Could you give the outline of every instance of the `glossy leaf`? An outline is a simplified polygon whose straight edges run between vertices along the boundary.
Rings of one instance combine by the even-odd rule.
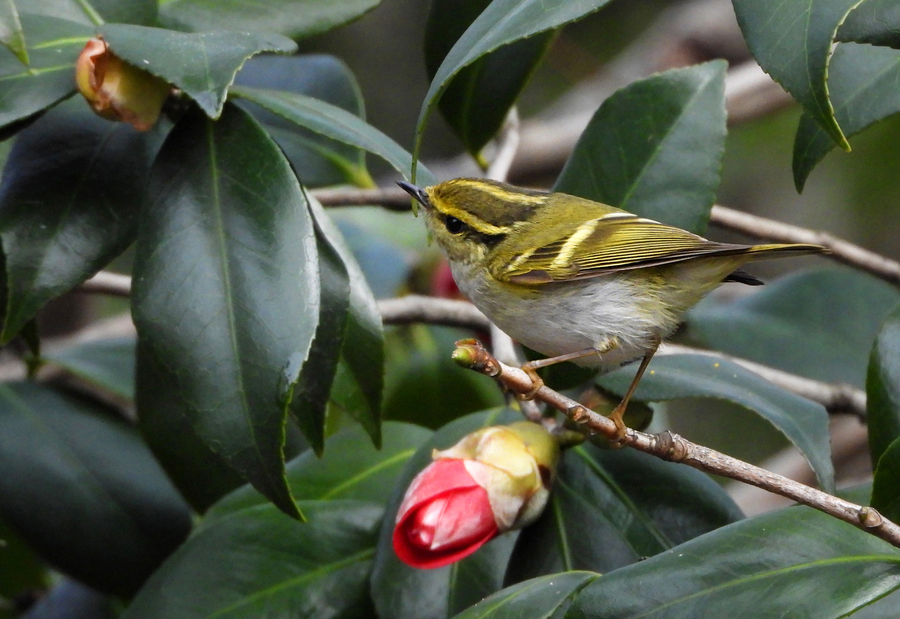
[[[368,579],[383,508],[367,501],[302,501],[300,505],[309,522],[301,523],[287,517],[268,504],[241,510],[200,529],[156,572],[122,615],[122,619],[217,617],[270,617],[363,618],[372,616]]]
[[[343,0],[339,3],[326,0],[269,0],[265,3],[251,2],[241,0],[225,3],[215,0],[171,0],[162,4],[160,8],[160,18],[163,23],[173,28],[196,31],[221,30],[248,30],[276,32],[295,39],[303,38],[327,31],[356,19],[379,4],[379,0]]]
[[[237,76],[235,83],[242,86],[296,93],[324,101],[361,118],[364,114],[362,95],[353,75],[346,65],[333,56],[318,54],[299,56],[259,56],[249,59]],[[366,168],[364,151],[360,148],[321,135],[264,109],[251,102],[238,100],[239,104],[250,112],[261,122],[283,150],[297,172],[304,186],[313,187],[350,183],[362,186],[369,186],[374,184]]]
[[[872,491],[871,505],[877,509],[885,517],[895,522],[900,519],[900,437],[889,444],[879,459],[875,473]]]
[[[2,341],[7,342],[50,300],[73,288],[97,272],[134,241],[139,210],[150,164],[159,140],[156,134],[141,134],[124,123],[112,123],[96,116],[83,101],[73,100],[49,112],[21,133],[9,155],[0,186],[0,237],[6,257],[7,302]]]
[[[237,72],[247,59],[262,52],[275,52],[288,53],[297,50],[293,41],[274,34],[246,32],[221,32],[194,34],[141,26],[118,24],[106,24],[99,30],[114,53],[126,61],[157,76],[178,87],[198,104],[210,118],[216,119],[221,115],[228,88],[232,85]]]
[[[24,32],[30,63],[26,68],[14,54],[6,49],[0,49],[0,127],[6,127],[40,112],[74,93],[75,87],[73,76],[78,55],[94,32],[88,26],[48,16],[36,16],[23,13],[20,17]]]
[[[900,437],[900,306],[896,306],[889,314],[875,340],[870,355],[866,382],[867,400],[867,417],[869,446],[873,469],[877,467],[888,446]]]
[[[646,217],[699,233],[705,230],[718,184],[726,133],[724,95],[725,62],[716,61],[684,69],[676,69],[640,80],[616,92],[603,103],[592,118],[556,183],[554,190],[573,194],[619,207]]]
[[[349,304],[340,359],[331,387],[330,400],[362,425],[376,446],[381,446],[381,406],[384,387],[384,371],[385,359],[383,330],[380,310],[356,259],[346,244],[340,232],[317,201],[311,199],[310,206],[320,231],[337,253],[347,274],[349,282]]]
[[[462,561],[437,569],[422,570],[407,566],[398,559],[393,550],[392,535],[397,511],[407,488],[415,475],[431,462],[432,449],[444,449],[456,443],[464,436],[482,427],[519,421],[522,417],[507,408],[467,415],[443,427],[411,457],[396,480],[394,490],[388,503],[378,543],[372,576],[372,594],[378,616],[399,619],[426,619],[447,617],[459,612],[501,588],[503,575],[516,534],[506,534],[490,542]]]
[[[785,276],[734,302],[722,303],[708,297],[688,313],[688,335],[709,347],[808,377],[829,382],[843,382],[863,387],[869,349],[885,317],[900,300],[900,293],[893,287],[868,275],[841,269],[817,269]]]
[[[832,46],[838,27],[848,13],[861,0],[763,0],[733,0],[734,9],[742,32],[752,54],[761,67],[802,105],[804,109],[827,133],[835,143],[849,151],[849,145],[834,115],[827,82]]]
[[[124,400],[134,400],[134,394],[136,342],[134,337],[127,336],[80,343],[66,348],[45,353],[44,358],[63,368],[74,375]]]
[[[96,403],[59,392],[46,386],[28,383],[14,383],[0,386],[0,459],[4,473],[0,478],[0,515],[43,557],[59,569],[97,589],[122,595],[132,594],[169,553],[186,537],[190,529],[189,511],[133,428],[112,417]]]
[[[643,617],[658,619],[673,617],[802,617],[831,618],[844,617],[900,586],[900,552],[889,544],[848,524],[809,508],[790,508],[736,523],[698,538],[650,559],[604,575],[583,589],[567,613],[566,618],[601,617],[605,619]]]
[[[164,389],[172,393],[174,408],[152,414],[187,418],[199,438],[287,514],[298,515],[284,477],[283,447],[285,443],[284,374],[290,364],[304,361],[312,344],[319,315],[319,284],[314,227],[301,189],[289,165],[275,144],[246,112],[228,105],[220,121],[213,123],[198,112],[185,115],[170,134],[153,166],[149,191],[150,197],[141,220],[135,261],[132,306],[148,374],[139,376],[138,397],[138,410],[158,404],[163,396],[153,392]]]
[[[859,3],[849,14],[839,28],[836,40],[844,42],[853,41],[853,42],[892,47],[900,50],[900,6],[892,0],[867,0]]]
[[[435,73],[421,107],[417,123],[414,159],[418,159],[419,150],[428,118],[453,79],[461,70],[485,55],[505,45],[558,27],[581,18],[604,7],[610,0],[494,0],[459,38],[447,54]],[[419,179],[421,185],[432,184]]]
[[[720,486],[703,473],[685,466],[666,462],[632,450],[609,450],[586,445],[566,451],[547,509],[538,521],[521,532],[507,570],[505,582],[509,584],[540,576],[575,570],[588,570],[605,573],[657,554],[693,538],[742,518],[741,512]]]
[[[847,136],[853,136],[880,120],[900,111],[900,93],[896,87],[900,74],[900,50],[849,43],[837,45],[831,60],[828,80],[835,116]],[[815,167],[835,146],[834,142],[809,113],[805,112],[800,119],[794,143],[793,164],[794,181],[798,191],[802,191],[807,178]]]
[[[396,479],[409,459],[433,433],[419,426],[396,422],[386,422],[385,427],[385,443],[377,450],[360,427],[350,428],[328,438],[322,458],[308,450],[287,464],[286,475],[293,495],[299,500],[358,500],[385,503],[394,489]],[[267,503],[266,499],[250,486],[243,486],[220,501],[204,516],[203,527],[208,526],[210,522],[240,510]]]
[[[470,154],[477,157],[481,150],[500,129],[508,113],[555,37],[556,31],[551,31],[506,45],[476,60],[454,76],[439,101],[438,108]],[[442,61],[458,39],[485,8],[490,4],[490,0],[478,0],[463,2],[456,0],[434,0],[431,4],[424,37],[426,67],[430,78],[434,77]]]
[[[361,148],[381,157],[402,174],[407,175],[411,165],[411,156],[393,140],[355,115],[321,100],[289,92],[256,89],[243,86],[234,86],[231,91],[232,95],[248,100],[291,122],[334,140]],[[431,185],[437,181],[423,167],[420,182]]]
[[[583,588],[597,579],[599,574],[588,572],[568,572],[540,577],[503,589],[457,615],[454,619],[548,619],[561,616],[571,602]]]
[[[17,0],[21,12],[53,16],[93,26],[99,25],[105,22],[151,25],[155,22],[157,14],[157,0]]]
[[[15,4],[14,0],[0,0],[0,43],[13,53],[22,64],[27,66],[29,63],[29,57],[26,45],[24,32],[20,20],[17,8]]]
[[[731,361],[704,355],[668,355],[654,358],[635,392],[635,398],[645,401],[661,401],[689,397],[708,397],[726,400],[751,410],[769,421],[801,451],[815,473],[820,486],[827,492],[834,491],[834,472],[831,456],[828,413],[823,406],[796,395],[767,381],[756,374]],[[623,396],[637,369],[632,366],[601,377],[598,382],[605,387]]]

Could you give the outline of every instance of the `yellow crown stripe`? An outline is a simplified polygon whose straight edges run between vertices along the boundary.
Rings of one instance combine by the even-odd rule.
[[[533,204],[537,205],[545,202],[547,198],[545,194],[534,195],[530,195],[520,191],[511,191],[503,187],[477,180],[459,179],[447,182],[452,184],[454,188],[460,188],[465,187],[473,189],[483,194],[486,194],[499,200],[521,204]]]

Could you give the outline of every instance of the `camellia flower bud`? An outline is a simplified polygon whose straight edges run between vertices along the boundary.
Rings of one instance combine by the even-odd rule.
[[[559,447],[555,439],[542,427],[530,422],[485,428],[468,435],[451,448],[433,453],[434,461],[413,480],[398,510],[392,544],[400,559],[411,566],[419,568],[437,568],[454,562],[472,553],[489,540],[503,532],[525,526],[535,520],[545,508],[559,455]]]
[[[152,127],[158,119],[162,107],[171,89],[170,85],[160,78],[125,62],[110,51],[106,42],[101,38],[92,38],[85,47],[76,62],[76,82],[81,93],[100,116],[109,120],[129,122],[138,130],[145,131]]]

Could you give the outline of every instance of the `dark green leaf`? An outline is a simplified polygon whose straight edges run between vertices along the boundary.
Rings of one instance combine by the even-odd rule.
[[[826,82],[833,41],[839,25],[847,14],[861,0],[732,0],[741,30],[753,56],[764,70],[802,105],[804,109],[828,134],[832,140],[848,151],[849,145],[834,115]]]
[[[197,112],[185,115],[174,128],[153,165],[149,190],[150,197],[142,216],[134,268],[133,314],[150,374],[137,377],[155,382],[138,386],[138,410],[160,403],[159,389],[172,392],[175,408],[154,413],[157,420],[163,415],[187,418],[197,436],[274,503],[291,515],[298,515],[284,477],[285,411],[280,402],[288,363],[307,359],[319,317],[320,296],[314,227],[301,188],[278,147],[246,112],[227,105],[221,120],[213,123]]]
[[[900,51],[888,48],[881,48],[851,43],[836,46],[829,68],[828,84],[835,115],[846,136],[852,136],[862,131],[874,123],[900,111],[900,90],[895,86],[900,78]],[[804,112],[800,120],[794,144],[793,171],[796,188],[801,191],[811,171],[834,147],[835,143],[808,112]]]
[[[50,583],[50,576],[48,571],[30,547],[4,522],[0,520],[0,574],[4,574],[0,581],[0,599],[10,600],[20,596],[46,589]],[[7,615],[0,606],[0,617],[6,619]]]
[[[514,42],[480,58],[461,70],[454,76],[440,100],[438,106],[443,116],[462,141],[467,151],[475,157],[502,126],[506,116],[555,37],[555,30]],[[425,59],[429,77],[433,78],[445,56],[468,27],[489,4],[491,0],[476,0],[465,2],[454,0],[434,0],[431,5],[425,32]]]
[[[31,13],[58,17],[92,26],[100,25],[104,22],[150,25],[156,22],[157,10],[157,0],[18,0],[21,13]]]
[[[159,140],[157,134],[141,134],[125,123],[111,123],[96,116],[82,100],[72,100],[49,112],[20,134],[9,156],[0,186],[0,234],[6,259],[8,294],[2,341],[7,342],[48,302],[89,278],[133,242],[143,190],[151,161]]]
[[[348,67],[335,57],[320,54],[301,56],[258,56],[250,59],[238,74],[235,83],[243,86],[294,93],[325,101],[361,118],[364,114],[362,96],[355,79]],[[370,186],[374,184],[366,168],[364,152],[361,148],[331,139],[307,129],[247,101],[238,101],[240,105],[252,113],[265,127],[283,150],[306,187],[312,187],[350,183],[362,186]]]
[[[417,160],[419,150],[428,118],[454,77],[463,69],[485,55],[503,46],[539,33],[554,29],[598,10],[607,4],[609,0],[494,0],[459,38],[446,55],[435,73],[420,110],[416,131],[416,144],[413,157]],[[430,184],[420,179],[420,184]]]
[[[320,231],[326,237],[341,259],[349,278],[349,305],[340,362],[332,384],[331,395],[332,403],[361,423],[377,447],[381,444],[381,404],[384,386],[384,371],[385,355],[381,315],[373,295],[355,258],[345,242],[340,232],[319,204],[313,200],[310,205]]]
[[[347,429],[327,439],[323,457],[319,458],[311,451],[307,451],[287,464],[286,473],[293,495],[299,500],[359,500],[385,503],[394,488],[396,479],[406,462],[431,435],[431,431],[415,425],[388,421],[385,425],[385,441],[381,449],[376,449],[367,438],[363,430],[357,427]],[[210,522],[239,510],[266,503],[266,499],[248,485],[235,491],[217,503],[205,516],[203,526],[208,526]]]
[[[412,325],[406,328],[390,330],[385,338],[386,366],[383,412],[383,418],[406,421],[432,428],[437,428],[467,413],[503,404],[503,397],[494,380],[458,366],[449,358],[456,340],[469,336],[463,331],[447,328]]]
[[[0,385],[0,459],[4,473],[0,478],[0,514],[40,555],[60,569],[95,588],[121,595],[131,595],[170,552],[186,537],[190,529],[189,511],[133,428],[103,412],[95,403],[58,392],[45,386],[28,383]]]
[[[219,0],[172,0],[161,5],[160,18],[163,23],[174,28],[197,31],[218,30],[250,30],[276,32],[295,39],[304,38],[330,30],[358,18],[379,4],[379,0],[343,0],[336,2],[325,0],[269,0],[265,3],[242,1],[223,3]]]
[[[124,60],[159,77],[176,86],[189,96],[213,119],[221,115],[228,88],[232,85],[237,72],[247,59],[262,52],[277,52],[288,53],[297,50],[294,42],[278,35],[243,31],[191,34],[156,28],[118,24],[108,24],[99,29],[113,52]]]
[[[790,372],[828,382],[843,382],[863,387],[870,346],[887,314],[900,300],[900,292],[888,284],[864,274],[841,269],[818,269],[786,276],[734,302],[723,303],[710,298],[703,301],[688,313],[688,335],[708,346]]]
[[[821,619],[842,617],[896,589],[900,580],[900,552],[889,544],[848,524],[809,508],[788,509],[742,521],[700,537],[650,559],[604,575],[583,589],[566,616],[571,619],[593,617],[613,618],[756,617],[814,617]]]
[[[25,67],[13,53],[5,49],[0,49],[0,127],[5,127],[40,112],[72,94],[75,90],[74,75],[76,58],[94,32],[88,26],[48,16],[37,16],[24,14],[20,15],[31,65]]]
[[[515,534],[506,534],[490,542],[462,561],[437,569],[422,570],[407,566],[396,557],[391,543],[396,514],[409,483],[430,462],[433,448],[444,449],[456,443],[464,436],[483,427],[521,420],[521,416],[508,409],[497,409],[463,417],[443,427],[411,457],[397,479],[393,494],[388,502],[378,543],[372,578],[372,594],[379,616],[400,619],[420,619],[443,618],[459,612],[501,588],[503,575],[515,538]]]
[[[390,138],[358,117],[340,108],[321,100],[290,92],[263,90],[241,86],[236,86],[231,89],[232,95],[248,100],[291,122],[332,139],[367,150],[381,157],[404,175],[408,175],[412,160],[410,155]],[[422,167],[421,183],[434,184],[436,179]]]
[[[372,616],[368,579],[383,508],[378,504],[356,501],[304,501],[299,504],[309,520],[305,524],[289,518],[268,504],[241,510],[200,529],[157,571],[123,614],[121,619],[142,619],[146,618],[187,619],[198,617],[264,617],[367,618]]]
[[[709,397],[730,401],[757,413],[769,421],[799,449],[815,472],[820,486],[829,493],[834,491],[834,472],[831,456],[828,414],[822,405],[796,395],[767,381],[756,374],[728,360],[705,355],[668,355],[654,358],[635,392],[635,398],[645,401],[661,401],[689,397]],[[600,385],[623,396],[634,375],[633,368],[619,370],[600,378]]]
[[[9,51],[13,53],[22,64],[27,66],[29,63],[29,55],[26,47],[25,36],[14,0],[0,0],[0,44],[4,45]]]
[[[889,314],[876,338],[871,351],[866,382],[867,400],[867,418],[870,453],[873,468],[877,467],[888,446],[900,437],[900,305]]]
[[[716,61],[684,69],[676,69],[638,81],[612,95],[598,109],[579,141],[555,185],[554,190],[574,194],[622,208],[646,217],[699,233],[705,230],[718,185],[726,131],[724,97],[725,62]]]
[[[521,533],[504,579],[507,584],[554,573],[582,569],[607,572],[659,553],[683,542],[742,518],[741,512],[720,486],[698,471],[682,465],[668,463],[633,450],[609,450],[587,445],[568,450],[565,454],[551,497],[551,502],[540,519]]]
[[[568,607],[575,596],[586,586],[598,578],[599,574],[588,572],[570,572],[540,577],[503,589],[456,616],[455,619],[549,619],[560,616]]]
[[[900,438],[896,438],[883,452],[878,462],[873,482],[871,503],[883,516],[895,522],[900,521]]]
[[[136,344],[135,338],[126,336],[82,343],[59,350],[49,352],[44,355],[45,359],[52,362],[78,377],[125,400],[134,400],[134,392]]]
[[[350,286],[347,271],[341,258],[317,225],[315,230],[318,259],[320,295],[319,315],[313,344],[305,355],[299,353],[292,357],[285,371],[288,386],[284,397],[286,409],[294,419],[316,453],[321,456],[324,447],[326,410],[343,343],[348,318]],[[324,217],[324,212],[318,215]]]
[[[867,0],[858,4],[847,16],[838,31],[836,39],[843,42],[853,42],[887,46],[900,49],[900,6],[893,0]]]

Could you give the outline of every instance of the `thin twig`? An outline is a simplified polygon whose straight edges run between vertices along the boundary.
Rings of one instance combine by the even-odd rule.
[[[873,508],[857,505],[787,478],[692,442],[670,432],[652,435],[628,428],[624,437],[618,442],[663,459],[684,464],[703,471],[743,482],[789,498],[797,502],[817,509],[849,523],[900,548],[900,526],[885,518]],[[463,340],[457,344],[453,357],[459,364],[497,379],[508,389],[521,394],[530,393],[535,385],[524,371],[501,363],[475,340]],[[566,415],[585,430],[603,435],[612,441],[617,441],[617,428],[610,419],[584,407],[577,402],[543,385],[534,396]]]
[[[124,275],[107,271],[100,271],[75,290],[86,293],[104,294],[112,296],[129,297],[131,293],[131,276]]]

